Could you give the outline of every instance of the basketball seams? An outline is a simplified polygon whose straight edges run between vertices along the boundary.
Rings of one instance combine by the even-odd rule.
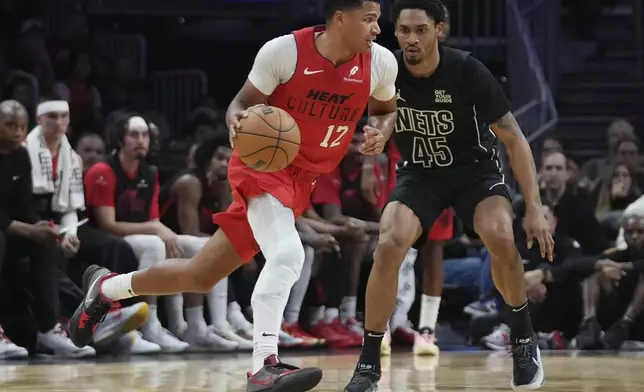
[[[288,119],[282,116],[282,109],[275,107],[272,111],[264,112],[258,112],[256,109],[262,110],[259,108],[253,108],[247,112],[252,113],[264,123],[267,128],[264,132],[256,133],[251,129],[246,132],[242,130],[236,132],[239,134],[250,135],[254,137],[260,136],[265,139],[271,139],[275,140],[275,145],[265,145],[259,149],[247,154],[238,156],[245,161],[255,161],[254,164],[249,163],[253,169],[262,172],[274,172],[282,169],[275,170],[272,166],[275,161],[277,167],[284,167],[290,165],[290,151],[292,147],[281,146],[282,141],[298,147],[299,147],[302,141],[287,140],[291,138],[287,136],[284,140],[282,134],[290,132],[299,129],[296,121],[292,119],[293,124],[287,129],[282,130],[281,127]],[[265,163],[259,165],[259,167],[254,167],[263,160],[251,157],[261,153],[266,159],[266,149],[273,149],[271,156]],[[278,115],[276,127],[271,124],[275,119],[271,119],[271,123],[266,119],[274,113]],[[250,136],[246,139],[251,143],[262,143],[261,141],[251,142],[252,138]],[[283,158],[278,158],[277,155],[278,150],[283,154]],[[277,131],[277,135],[269,135],[270,131]],[[295,138],[300,139],[298,131]],[[261,127],[260,123],[255,125]],[[279,161],[285,159],[284,163]],[[263,143],[270,143],[268,140]]]
[[[235,131],[236,134],[251,135],[257,137],[261,137],[265,138],[278,140],[278,137],[250,132],[239,131]],[[292,144],[299,145],[301,144],[290,140],[282,139],[281,142],[289,143]]]
[[[259,114],[254,112],[254,110],[249,111],[249,113],[251,113],[255,115],[259,118],[270,128],[281,134],[282,133],[291,131],[297,124],[296,125],[295,121],[293,126],[287,130],[282,130],[271,125],[264,117]],[[279,113],[281,112],[277,111],[278,117],[279,125],[281,125],[281,117]]]
[[[282,133],[278,128],[278,137],[276,141],[276,143],[274,147],[273,154],[269,162],[265,165],[265,169],[262,171],[266,171],[266,169],[270,167],[272,163],[275,158],[277,150],[278,150],[282,134]],[[280,111],[277,111],[278,121],[278,127],[281,128],[281,118]],[[264,122],[268,123],[262,118]]]

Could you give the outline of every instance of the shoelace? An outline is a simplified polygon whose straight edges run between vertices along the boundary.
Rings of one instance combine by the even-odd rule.
[[[371,370],[362,370],[355,373],[349,384],[357,384],[359,385],[366,381],[370,383],[377,382],[380,378],[379,374]]]
[[[531,346],[531,344],[520,344],[512,348],[509,352],[512,357],[515,361],[515,362],[520,368],[525,369],[533,363],[533,356]]]

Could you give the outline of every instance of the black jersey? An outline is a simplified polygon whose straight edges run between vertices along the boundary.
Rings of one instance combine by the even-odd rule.
[[[172,189],[177,180],[181,177],[187,174],[192,175],[199,179],[201,184],[202,192],[198,207],[200,231],[207,234],[214,234],[218,227],[213,221],[212,215],[221,211],[220,202],[217,196],[209,193],[208,181],[204,175],[195,169],[191,169],[180,173],[174,177],[161,188],[159,197],[160,213],[160,221],[176,233],[183,233],[179,224],[178,203],[172,196]]]
[[[447,47],[439,46],[440,60],[438,67],[430,77],[420,78],[412,76],[405,65],[401,51],[394,52],[399,64],[399,72],[396,80],[398,115],[393,138],[402,156],[404,165],[427,170],[464,166],[483,160],[499,159],[496,138],[489,126],[512,109],[500,85],[485,66],[468,52]]]

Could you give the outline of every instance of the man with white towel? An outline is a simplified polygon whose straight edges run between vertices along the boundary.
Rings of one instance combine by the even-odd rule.
[[[79,221],[78,213],[85,211],[85,199],[83,187],[83,173],[82,160],[72,148],[66,135],[70,120],[69,104],[62,100],[48,100],[38,104],[36,115],[38,125],[30,131],[26,139],[26,145],[31,163],[31,174],[36,212],[40,219],[49,220],[58,230],[60,235],[58,244],[67,258],[74,258],[73,265],[84,262],[95,263],[107,253],[119,253],[115,256],[127,259],[129,254],[134,259],[131,263],[136,264],[135,257],[128,243],[118,237],[83,225],[86,220]],[[144,302],[116,310],[107,316],[105,325],[98,329],[94,342],[95,348],[101,351],[111,349],[111,343],[124,337],[125,345],[133,343],[132,351],[157,352],[161,350],[158,346],[142,350],[137,343],[137,335],[133,331],[148,319],[148,305]],[[59,267],[67,273],[67,265],[63,261]],[[78,349],[72,344],[69,349]],[[67,346],[68,339],[62,345]]]

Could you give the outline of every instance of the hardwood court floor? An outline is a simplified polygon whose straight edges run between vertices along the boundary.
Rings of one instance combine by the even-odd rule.
[[[202,355],[189,357],[167,356],[131,359],[120,362],[99,362],[33,363],[0,361],[0,391],[61,392],[75,391],[92,392],[187,391],[236,392],[245,390],[245,374],[250,363],[248,355]],[[380,384],[380,391],[412,392],[431,391],[449,392],[464,391],[482,392],[510,390],[511,361],[507,353],[469,352],[443,352],[439,358],[415,358],[410,354],[396,353],[389,359],[385,359],[383,377]],[[644,353],[578,355],[574,353],[543,354],[548,381],[541,391],[574,392],[635,392],[644,390]],[[284,356],[284,359],[301,366],[318,366],[324,369],[324,379],[315,390],[340,392],[351,375],[357,353],[343,355]]]

